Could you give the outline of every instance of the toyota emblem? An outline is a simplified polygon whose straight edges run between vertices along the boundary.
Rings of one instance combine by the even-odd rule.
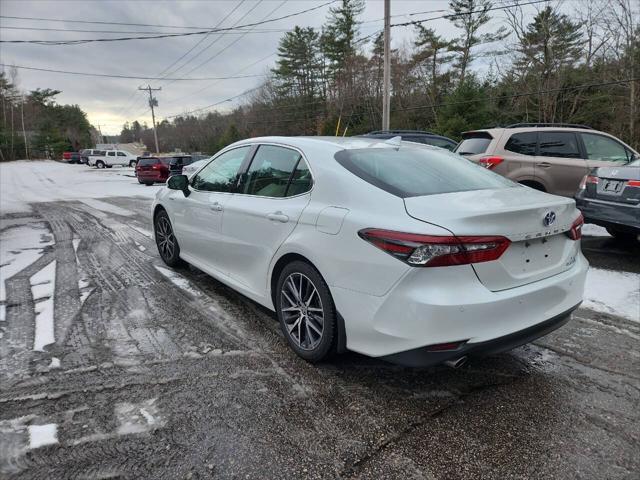
[[[553,211],[549,211],[551,212],[546,213],[543,219],[543,226],[548,227],[555,223],[556,217],[556,213]]]

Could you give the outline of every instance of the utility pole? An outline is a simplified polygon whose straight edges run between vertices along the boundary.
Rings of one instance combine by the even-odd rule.
[[[153,97],[153,91],[159,91],[162,89],[161,87],[157,88],[152,88],[149,84],[146,88],[140,87],[137,89],[148,91],[149,95],[149,105],[151,109],[152,114],[152,118],[154,137],[156,150],[156,154],[159,154],[159,149],[158,142],[156,125],[155,118],[154,107],[158,105],[157,99]]]
[[[389,130],[390,118],[390,36],[390,0],[384,0],[384,62],[383,85],[383,107],[382,130]]]

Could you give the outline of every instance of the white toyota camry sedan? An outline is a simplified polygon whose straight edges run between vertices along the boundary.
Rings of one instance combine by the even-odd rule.
[[[173,268],[186,261],[268,308],[276,311],[287,342],[300,357],[315,363],[334,353],[350,350],[404,365],[423,366],[445,362],[458,367],[468,356],[480,356],[505,351],[533,340],[563,325],[581,302],[588,265],[579,247],[583,220],[573,200],[543,193],[510,181],[443,149],[392,139],[317,137],[262,137],[238,142],[217,153],[192,176],[176,175],[157,194],[152,210],[155,238],[161,258]]]

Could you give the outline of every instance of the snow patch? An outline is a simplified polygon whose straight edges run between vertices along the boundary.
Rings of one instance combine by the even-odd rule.
[[[107,212],[122,216],[132,216],[135,214],[129,210],[113,205],[109,203],[98,200],[92,199],[82,199],[81,202],[95,209],[103,212]]]
[[[54,244],[44,223],[45,222],[36,222],[23,225],[17,226],[6,231],[0,236],[0,302],[4,302],[6,298],[5,282],[13,276],[23,270],[41,257],[43,253],[43,247]]]
[[[640,322],[640,274],[605,270],[591,267],[588,271],[585,288],[585,298],[583,306],[592,310],[600,312],[624,317],[635,322]]]
[[[148,230],[138,227],[134,225],[129,225],[130,227],[131,228],[135,230],[139,233],[149,238],[152,238],[153,236],[152,232]]]
[[[28,425],[29,443],[29,448],[33,449],[48,445],[58,444],[57,433],[57,424],[51,423],[52,424],[38,425]]]
[[[115,405],[115,415],[119,425],[117,429],[117,435],[137,434],[151,431],[157,428],[164,426],[166,422],[156,404],[157,399],[153,398],[137,403],[131,403],[123,402]]]
[[[181,275],[173,271],[163,267],[155,266],[158,271],[175,285],[180,288],[197,297],[201,296],[201,292],[192,286],[190,282]]]
[[[604,227],[599,226],[594,224],[584,224],[582,228],[582,236],[608,237],[612,237],[611,236]]]
[[[43,351],[43,347],[54,342],[54,300],[56,260],[54,260],[31,277],[30,281],[32,293],[35,302],[35,314],[36,312],[34,343],[33,350],[39,351]]]

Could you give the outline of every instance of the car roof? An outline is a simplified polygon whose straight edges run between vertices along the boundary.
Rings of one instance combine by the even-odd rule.
[[[261,143],[265,143],[280,144],[284,146],[290,146],[302,149],[312,147],[329,147],[333,150],[355,149],[368,148],[384,144],[387,139],[376,137],[356,136],[352,137],[322,136],[297,136],[293,137],[277,136],[270,136],[266,137],[257,137],[236,142],[233,146]],[[438,148],[427,145],[419,144],[414,142],[402,141],[402,143],[408,146],[415,146],[419,145],[428,148]]]

